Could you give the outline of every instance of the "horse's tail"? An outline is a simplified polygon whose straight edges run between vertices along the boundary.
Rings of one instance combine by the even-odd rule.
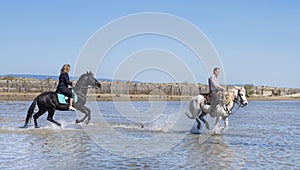
[[[28,123],[31,119],[36,105],[38,97],[36,97],[33,101],[28,110],[26,118],[24,127],[27,127]]]
[[[188,118],[192,119],[196,119],[200,113],[201,112],[201,108],[203,104],[204,100],[203,96],[199,95],[197,96],[195,96],[189,104],[189,111],[190,111],[189,113],[185,112],[185,114]]]
[[[191,102],[190,100],[189,109],[189,113],[185,112],[185,114],[188,118],[192,119],[196,119],[196,118],[198,115],[200,111],[199,107],[198,109],[199,105],[197,108],[197,104],[195,104],[195,100],[194,98]]]
[[[192,114],[192,116],[187,112],[183,113],[189,118],[191,119],[195,119],[195,118]]]

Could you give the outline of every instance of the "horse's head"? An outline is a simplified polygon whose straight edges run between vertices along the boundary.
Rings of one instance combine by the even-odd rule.
[[[80,86],[86,86],[86,87],[90,86],[98,88],[102,87],[101,86],[101,85],[96,79],[93,74],[94,73],[88,72],[82,75],[81,76],[78,81],[77,83],[80,82],[82,83],[78,83],[82,85]]]
[[[239,103],[240,101],[240,105],[242,106],[246,106],[248,103],[246,96],[246,91],[244,87],[236,87],[235,98]]]

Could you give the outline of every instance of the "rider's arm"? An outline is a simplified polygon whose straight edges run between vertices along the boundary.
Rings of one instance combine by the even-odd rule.
[[[66,72],[66,74],[64,74],[63,78],[66,84],[72,86],[72,82],[69,80],[69,76]]]

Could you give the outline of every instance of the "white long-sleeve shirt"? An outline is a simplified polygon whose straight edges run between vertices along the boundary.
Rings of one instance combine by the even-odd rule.
[[[213,75],[209,78],[210,83],[209,81],[209,86],[211,87],[209,87],[211,91],[214,91],[219,90],[217,91],[221,90],[224,90],[224,88],[219,84],[217,76],[215,74],[211,74]]]

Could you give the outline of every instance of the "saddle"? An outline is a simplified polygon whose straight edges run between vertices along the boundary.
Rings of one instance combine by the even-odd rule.
[[[64,94],[58,93],[57,92],[58,102],[61,104],[69,104],[69,97],[65,96]],[[75,91],[72,89],[72,92],[74,97],[73,104],[74,104],[78,101],[78,97]]]
[[[207,105],[211,105],[211,93],[201,93],[202,97],[203,95],[205,99],[205,104]]]

